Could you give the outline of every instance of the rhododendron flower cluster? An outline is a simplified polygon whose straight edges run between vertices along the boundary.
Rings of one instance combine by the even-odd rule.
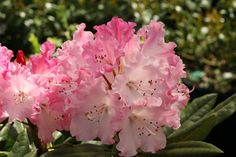
[[[84,141],[92,140],[99,138],[103,144],[116,144],[116,148],[120,151],[120,156],[134,156],[138,149],[147,152],[155,152],[165,147],[166,143],[166,138],[162,128],[163,126],[167,126],[176,129],[180,127],[180,111],[186,104],[189,98],[189,90],[181,81],[186,75],[182,61],[175,53],[174,48],[177,46],[172,42],[166,43],[164,39],[164,24],[160,22],[151,21],[149,25],[143,27],[136,32],[134,28],[136,24],[132,22],[126,22],[115,16],[111,21],[106,24],[95,26],[96,34],[85,30],[85,24],[78,25],[77,29],[73,36],[73,39],[65,42],[57,49],[52,43],[48,42],[43,43],[40,50],[40,54],[30,56],[28,61],[26,61],[22,51],[19,51],[16,59],[12,62],[13,52],[0,44],[0,120],[7,118],[11,122],[16,120],[21,121],[28,120],[38,127],[38,137],[45,143],[49,142],[53,140],[52,132],[65,130],[70,132],[77,140]]]

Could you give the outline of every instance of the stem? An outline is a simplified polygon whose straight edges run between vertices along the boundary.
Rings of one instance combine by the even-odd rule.
[[[29,126],[29,124],[28,123],[23,121],[17,120],[19,122],[25,125],[25,126]]]
[[[38,129],[36,125],[35,125],[28,119],[29,130],[31,134],[33,141],[37,149],[37,156],[39,156],[44,153],[47,152],[47,145],[42,142],[38,136]]]
[[[102,76],[108,85],[108,87],[111,91],[112,88],[112,85],[111,84],[105,75],[102,75]]]
[[[114,69],[112,71],[114,78],[116,77],[116,73]]]

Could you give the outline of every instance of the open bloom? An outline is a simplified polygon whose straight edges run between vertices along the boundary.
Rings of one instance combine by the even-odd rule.
[[[157,114],[159,113],[163,114],[159,108],[148,106],[150,104],[146,104],[142,102],[139,103],[129,106],[125,106],[123,109],[123,115],[124,120],[121,125],[121,130],[119,134],[120,141],[119,142],[117,146],[117,149],[121,151],[120,155],[125,156],[132,156],[136,155],[137,151],[136,152],[137,148],[141,148],[143,151],[154,152],[156,151],[164,148],[166,144],[166,139],[163,131],[162,130],[160,120],[161,116]],[[161,103],[160,100],[159,103]]]
[[[34,79],[31,77],[29,69],[17,63],[16,64],[12,63],[10,65],[10,71],[8,71],[8,75],[7,79],[1,79],[0,82],[1,85],[0,90],[0,94],[2,106],[2,108],[7,114],[9,118],[9,121],[18,120],[23,120],[28,117],[33,113],[33,106],[37,101],[40,95],[41,89],[36,83]]]
[[[70,132],[77,140],[86,141],[93,140],[99,138],[103,144],[116,144],[116,148],[120,151],[119,155],[124,156],[135,156],[139,150],[153,153],[165,147],[167,142],[162,127],[166,126],[176,129],[180,127],[180,112],[185,106],[189,98],[189,90],[180,80],[186,76],[183,62],[175,53],[176,44],[172,42],[165,42],[164,37],[165,33],[164,28],[164,24],[160,22],[151,21],[149,25],[143,27],[135,33],[134,27],[136,24],[132,22],[127,22],[115,16],[109,23],[98,26],[95,26],[96,34],[85,30],[85,24],[78,25],[77,29],[73,36],[73,39],[64,42],[58,50],[51,42],[44,42],[40,49],[40,53],[30,57],[29,61],[26,61],[21,51],[19,53],[15,62],[10,62],[13,52],[0,45],[0,55],[3,56],[0,60],[0,121],[9,116],[10,121],[18,120],[22,121],[27,118],[38,127],[38,135],[45,144],[53,140],[52,132],[65,130]]]
[[[103,143],[110,144],[114,143],[113,137],[118,128],[114,124],[117,118],[119,120],[119,112],[118,108],[119,106],[117,96],[113,94],[106,90],[103,80],[100,80],[103,78],[97,78],[91,82],[89,82],[80,86],[77,99],[72,105],[72,110],[73,108],[72,115],[71,128],[70,128],[72,135],[76,136],[80,140],[86,141],[96,139],[94,138],[99,137]]]
[[[30,119],[38,128],[38,135],[41,140],[45,143],[52,141],[53,139],[52,133],[55,131],[69,130],[70,119],[70,115],[68,111],[66,109],[67,105],[66,104],[66,98],[63,94],[59,92],[59,93],[55,91],[56,92],[52,92],[45,94],[47,95],[42,95],[41,100],[38,100],[38,104],[34,105],[34,112],[31,116]]]
[[[107,72],[118,69],[120,62],[120,57],[125,55],[124,53],[126,45],[131,41],[134,35],[134,31],[133,27],[135,26],[135,23],[130,22],[126,22],[119,18],[115,17],[114,16],[111,21],[106,24],[108,25],[94,26],[97,31],[95,39],[89,42],[84,47],[83,56],[86,61],[87,61],[89,66],[96,76],[100,76]]]
[[[1,55],[0,60],[0,74],[4,74],[2,73],[6,72],[6,71],[8,67],[8,63],[9,65],[10,60],[13,56],[13,51],[10,50],[6,47],[1,45],[1,42],[0,45],[0,57]]]

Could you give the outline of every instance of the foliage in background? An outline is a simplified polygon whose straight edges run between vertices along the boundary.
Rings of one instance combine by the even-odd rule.
[[[2,0],[0,4],[0,42],[14,50],[22,49],[27,53],[37,53],[39,48],[39,43],[43,42],[48,39],[59,45],[62,42],[71,37],[71,33],[75,30],[77,24],[83,22],[87,24],[88,29],[92,30],[92,26],[107,22],[113,16],[119,16],[126,20],[134,21],[138,23],[138,27],[147,23],[152,19],[164,21],[166,28],[166,36],[168,40],[174,41],[178,44],[177,52],[184,60],[190,74],[189,79],[198,85],[196,87],[213,89],[219,92],[236,91],[236,75],[235,71],[236,67],[236,33],[235,29],[236,25],[236,0],[172,0],[168,1],[160,0],[161,1],[152,0],[82,0]]]

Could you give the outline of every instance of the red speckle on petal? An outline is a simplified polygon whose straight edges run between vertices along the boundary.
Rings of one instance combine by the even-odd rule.
[[[25,53],[21,50],[18,50],[17,57],[16,58],[16,62],[22,65],[26,65],[26,60],[24,54]]]

